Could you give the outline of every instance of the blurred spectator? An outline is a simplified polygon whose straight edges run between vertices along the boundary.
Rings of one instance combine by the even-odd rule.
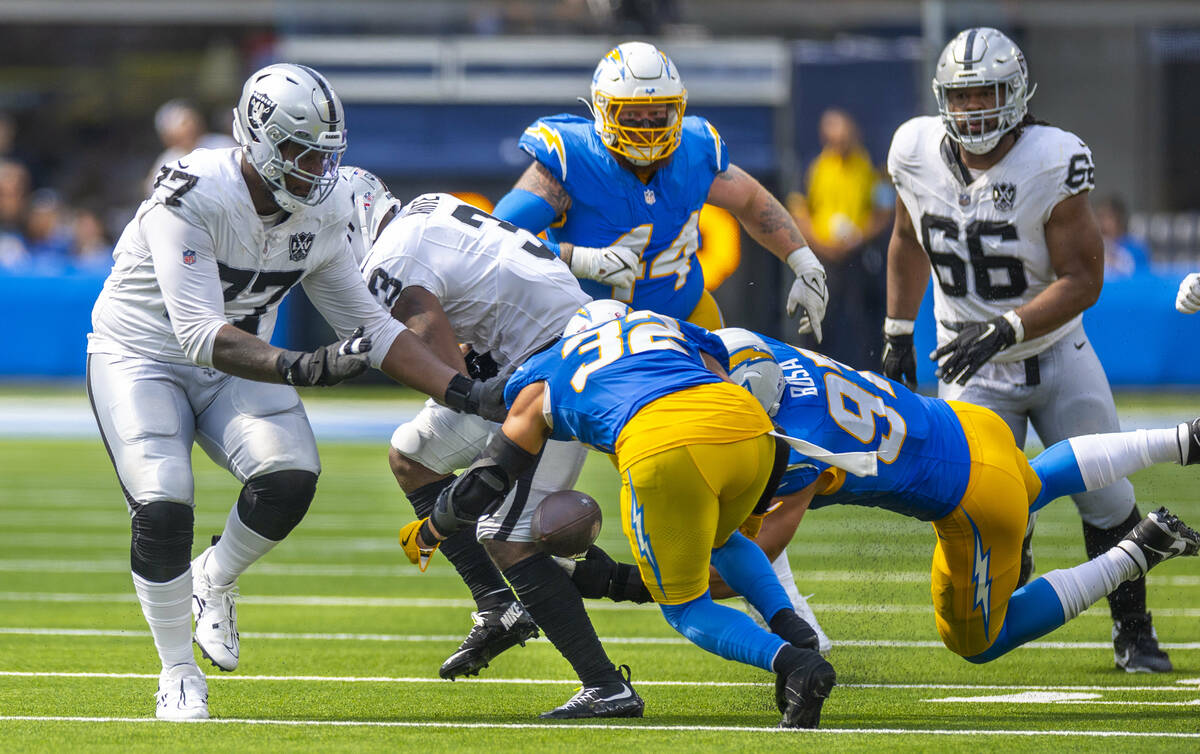
[[[807,169],[804,194],[792,192],[786,202],[814,253],[825,263],[830,301],[821,351],[857,368],[872,368],[878,361],[879,335],[884,317],[885,259],[880,233],[889,225],[895,198],[889,183],[882,179],[861,142],[858,126],[849,114],[838,108],[824,111],[818,128],[822,151]]]
[[[1148,248],[1143,242],[1128,233],[1128,211],[1122,199],[1114,194],[1099,200],[1096,205],[1096,218],[1104,240],[1105,252],[1105,279],[1117,279],[1149,271],[1150,265]]]
[[[237,146],[231,135],[207,132],[203,114],[196,106],[183,99],[174,99],[163,104],[156,112],[154,122],[156,130],[165,149],[153,163],[146,180],[146,196],[152,189],[160,167],[181,157],[198,148],[217,149]]]
[[[65,208],[57,192],[51,189],[39,189],[31,195],[24,235],[26,248],[34,263],[40,266],[48,266],[63,267],[70,261],[72,242],[71,234],[65,219]]]
[[[23,237],[24,227],[28,211],[30,178],[28,170],[22,164],[9,160],[0,160],[0,267],[8,269],[20,268],[26,265],[29,259]]]
[[[76,212],[72,226],[72,265],[81,271],[107,272],[111,267],[113,262],[112,254],[113,244],[108,237],[102,220],[96,212],[90,209],[81,209]]]

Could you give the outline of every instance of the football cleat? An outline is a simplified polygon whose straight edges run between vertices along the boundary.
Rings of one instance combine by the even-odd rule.
[[[817,728],[822,707],[836,683],[836,673],[832,665],[814,652],[806,652],[806,663],[785,674],[776,674],[776,703],[783,715],[779,728]]]
[[[193,594],[192,608],[195,619],[194,641],[205,658],[221,671],[233,671],[238,667],[240,646],[236,620],[236,609],[235,598],[238,594],[235,582],[223,586],[213,585],[206,575],[203,567],[213,548],[209,547],[192,562]]]
[[[526,641],[540,635],[536,624],[520,602],[514,601],[501,607],[472,613],[473,627],[458,649],[444,662],[439,670],[440,678],[452,680],[461,675],[469,676],[476,675],[495,657],[504,651],[518,644],[524,646]]]
[[[1114,621],[1112,633],[1114,648],[1114,658],[1116,666],[1130,673],[1140,672],[1151,673],[1165,673],[1173,671],[1173,666],[1166,652],[1160,649],[1156,633],[1151,622],[1151,615],[1146,613],[1126,616]]]
[[[1181,457],[1181,465],[1189,465],[1200,463],[1200,417],[1192,421],[1180,424],[1177,428],[1177,439]]]
[[[1200,553],[1200,535],[1182,522],[1163,506],[1151,513],[1134,527],[1117,545],[1134,560],[1140,572],[1132,580],[1143,576],[1158,563],[1177,556],[1194,556]]]
[[[631,685],[631,672],[627,664],[618,667],[617,680],[597,686],[583,686],[569,701],[554,709],[543,713],[538,717],[547,719],[612,718],[639,718],[643,716],[644,702]]]
[[[1029,516],[1026,532],[1021,546],[1020,565],[1018,580],[1016,588],[1026,585],[1035,570],[1035,563],[1032,542],[1037,516],[1037,512],[1033,512]]]
[[[165,669],[161,672],[156,697],[156,715],[158,719],[174,721],[205,720],[209,718],[207,701],[208,694],[205,676],[195,664],[183,663]]]

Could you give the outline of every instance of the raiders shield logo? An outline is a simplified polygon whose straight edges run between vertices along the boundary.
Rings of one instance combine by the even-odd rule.
[[[301,261],[307,257],[311,249],[315,236],[313,233],[307,232],[293,234],[290,237],[289,260],[296,262]]]
[[[255,92],[248,103],[247,114],[250,126],[257,129],[262,127],[265,122],[270,118],[277,106],[275,102],[268,97],[259,92]]]
[[[1008,183],[998,183],[993,188],[993,202],[996,209],[1000,211],[1011,211],[1014,207],[1016,196],[1016,188],[1014,184]]]

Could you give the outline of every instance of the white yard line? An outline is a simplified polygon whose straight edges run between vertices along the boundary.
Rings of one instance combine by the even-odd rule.
[[[530,723],[477,723],[448,721],[290,720],[239,719],[230,718],[192,721],[192,724],[289,726],[296,727],[346,727],[480,729],[530,729],[566,731],[571,730],[743,732],[757,734],[821,736],[867,735],[908,736],[912,735],[1066,737],[1200,739],[1200,733],[1107,731],[1099,730],[1057,730],[1045,731],[1027,730],[852,728],[848,729],[832,728],[812,730],[801,730],[746,726],[666,725],[615,723],[578,723],[556,724]],[[3,715],[0,721],[70,722],[95,723],[160,723],[157,719],[137,717],[108,717]]]
[[[991,691],[1014,690],[1020,691],[1087,692],[1094,691],[1119,693],[1196,692],[1194,682],[1200,679],[1181,679],[1176,686],[1046,685],[950,684],[839,684],[837,688],[871,690],[973,691]],[[290,675],[231,675],[222,673],[210,675],[208,681],[243,681],[426,684],[444,684],[449,682],[439,678],[422,677]],[[158,679],[158,674],[138,673],[34,671],[0,671],[0,677],[131,679]],[[652,680],[638,679],[637,686],[720,687],[764,687],[772,685],[772,681],[750,682],[668,680]],[[488,684],[503,685],[578,685],[578,679],[542,679],[474,677],[463,681],[464,685]]]
[[[461,635],[426,635],[363,633],[269,632],[241,631],[241,638],[258,639],[336,641],[419,642],[461,641]],[[144,630],[13,627],[0,627],[0,635],[53,636],[139,638],[151,636],[149,632]],[[942,642],[880,639],[834,641],[834,646],[853,647],[902,648],[944,648]],[[689,641],[680,637],[602,637],[603,643],[637,645],[690,645]],[[1032,649],[1077,650],[1111,649],[1111,642],[1032,642],[1021,646]],[[1200,642],[1168,643],[1159,644],[1163,649],[1189,650],[1200,649]],[[544,637],[530,640],[545,643]]]

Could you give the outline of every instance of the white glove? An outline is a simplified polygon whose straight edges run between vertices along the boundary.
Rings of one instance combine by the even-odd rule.
[[[1175,304],[1176,309],[1181,313],[1190,314],[1200,311],[1200,273],[1191,273],[1184,278],[1180,285]]]
[[[620,246],[613,246],[598,248],[575,246],[572,251],[569,268],[576,277],[590,279],[615,288],[631,288],[639,276],[641,265],[639,251]]]
[[[818,343],[823,339],[822,322],[828,303],[828,294],[823,266],[810,249],[806,245],[790,253],[786,261],[796,276],[788,296],[786,308],[788,316],[794,316],[801,307],[805,311],[798,324],[798,332],[802,334],[812,332]]]

